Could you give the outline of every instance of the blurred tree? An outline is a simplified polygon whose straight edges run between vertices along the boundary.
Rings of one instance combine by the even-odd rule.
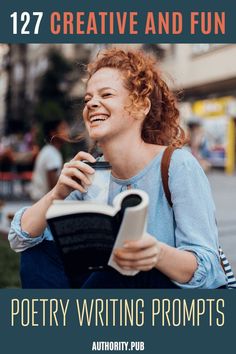
[[[36,108],[35,117],[37,118],[37,122],[41,122],[41,126],[45,120],[46,121],[57,119],[65,119],[70,122],[72,118],[71,106],[71,102],[68,93],[70,89],[72,82],[71,78],[74,68],[70,62],[64,58],[63,54],[54,48],[49,51],[48,59],[49,63],[48,68],[42,77],[41,82],[39,86],[38,93],[38,102]],[[39,142],[41,146],[45,142],[40,127],[39,128]]]
[[[67,60],[64,57],[59,51],[54,48],[50,50],[48,58],[49,62],[48,68],[42,78],[41,83],[39,90],[39,98],[43,101],[49,101],[47,100],[57,101],[58,104],[65,108],[67,105],[67,91],[69,84],[69,75],[73,68],[72,64]]]
[[[52,48],[48,54],[48,58],[49,64],[47,69],[42,77],[37,93],[38,98],[34,118],[35,116],[38,127],[38,142],[41,147],[45,144],[45,137],[43,136],[42,129],[43,122],[58,119],[65,119],[69,124],[78,120],[80,124],[77,124],[76,132],[74,135],[72,129],[72,138],[77,137],[84,128],[82,122],[77,118],[81,116],[83,103],[81,98],[73,98],[70,93],[75,84],[81,77],[84,73],[84,63],[79,65],[75,65],[74,60],[71,62],[63,56],[62,52],[55,48]],[[65,159],[71,158],[73,156],[80,150],[87,150],[88,147],[85,138],[83,140],[73,144],[72,143],[64,144],[61,151]]]

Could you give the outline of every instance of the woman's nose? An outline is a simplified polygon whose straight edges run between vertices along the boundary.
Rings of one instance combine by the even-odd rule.
[[[92,98],[92,100],[91,98],[87,104],[88,107],[91,108],[95,108],[100,106],[100,102],[98,98]]]

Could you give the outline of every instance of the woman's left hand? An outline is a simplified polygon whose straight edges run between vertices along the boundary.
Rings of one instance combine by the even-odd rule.
[[[126,241],[123,247],[115,249],[113,253],[114,261],[122,268],[126,270],[133,270],[148,271],[155,267],[156,267],[158,261],[160,256],[161,249],[160,244],[154,237],[147,233],[143,238],[137,241]]]

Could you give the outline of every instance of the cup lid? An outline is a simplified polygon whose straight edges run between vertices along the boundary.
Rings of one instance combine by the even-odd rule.
[[[111,169],[111,167],[112,167],[108,161],[97,161],[93,163],[85,161],[85,163],[95,169]]]

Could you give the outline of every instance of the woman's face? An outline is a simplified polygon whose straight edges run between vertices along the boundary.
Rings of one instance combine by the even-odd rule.
[[[93,74],[88,83],[85,98],[85,106],[83,112],[84,121],[90,137],[95,140],[102,143],[121,135],[122,134],[131,129],[131,124],[137,124],[137,122],[128,111],[126,107],[130,105],[131,101],[129,97],[129,91],[124,86],[122,74],[119,70],[111,68],[102,68]]]

